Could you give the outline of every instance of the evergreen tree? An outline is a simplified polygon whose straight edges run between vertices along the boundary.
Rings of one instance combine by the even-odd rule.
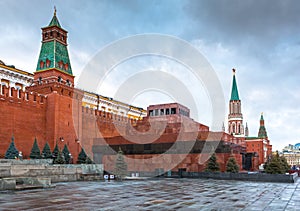
[[[272,156],[271,160],[267,163],[265,165],[265,169],[266,173],[273,174],[283,174],[290,169],[287,163],[285,157],[284,159],[280,157],[279,158],[278,150],[275,155]]]
[[[40,151],[39,147],[37,143],[37,139],[35,138],[32,149],[31,148],[30,158],[33,159],[40,159],[41,157]]]
[[[283,170],[284,172],[288,172],[291,168],[286,159],[284,156],[280,156],[280,160],[282,164]]]
[[[115,164],[115,174],[117,178],[118,179],[122,180],[127,174],[127,165],[124,159],[124,155],[120,147],[119,150],[117,154],[117,158]]]
[[[63,155],[61,151],[59,149],[57,156],[54,160],[53,163],[56,164],[65,164],[65,160]]]
[[[48,143],[49,142],[47,142],[44,147],[42,153],[42,158],[47,159],[52,158],[52,155],[50,147]]]
[[[65,143],[62,153],[64,155],[65,161],[67,164],[70,163],[70,153],[66,144]]]
[[[52,157],[55,159],[58,155],[59,149],[57,143],[56,144],[54,150],[53,148]]]
[[[86,163],[87,164],[93,164],[94,162],[90,159],[91,158],[87,156]]]
[[[81,151],[78,156],[77,163],[78,164],[85,164],[86,162],[87,156],[83,148],[82,147]]]
[[[14,141],[14,136],[12,136],[10,145],[5,154],[5,159],[14,159],[18,158],[19,153],[15,146]]]
[[[239,172],[239,166],[238,166],[234,157],[230,157],[227,162],[226,167],[226,172],[237,173]]]
[[[215,153],[209,158],[205,171],[208,172],[219,172],[220,170],[219,164],[217,163],[217,159]]]

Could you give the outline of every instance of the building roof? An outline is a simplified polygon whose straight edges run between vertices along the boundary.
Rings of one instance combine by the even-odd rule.
[[[233,80],[232,87],[231,96],[230,100],[240,100],[239,97],[237,86],[235,75],[235,69],[233,69]]]
[[[42,45],[39,57],[37,66],[36,71],[39,71],[51,68],[55,68],[70,75],[73,75],[70,61],[68,53],[67,46],[66,46],[55,40],[54,40],[42,43]],[[45,61],[46,63],[48,59],[50,61],[48,66],[44,65],[44,67],[40,67],[40,61]],[[61,62],[64,64],[68,64],[67,68],[63,65],[58,64]]]
[[[61,26],[56,15],[56,8],[54,8],[54,13],[53,17],[48,26],[48,27],[52,26],[56,26],[60,28],[61,28]]]
[[[65,43],[61,41],[58,37],[58,34],[57,36],[53,36],[53,38],[45,40],[43,40],[41,48],[37,65],[36,71],[43,71],[49,69],[54,68],[70,75],[73,75],[66,42]],[[50,34],[54,31],[58,30],[62,32],[67,32],[63,29],[62,29],[56,16],[56,9],[55,9],[53,17],[48,27],[42,28],[43,31],[45,29],[50,30]],[[59,27],[59,29],[56,28]]]
[[[267,135],[266,127],[265,129],[264,122],[263,113],[261,113],[260,124],[260,126],[258,134],[258,138],[265,138],[269,137]]]
[[[16,68],[15,67],[14,65],[7,65],[2,61],[0,60],[1,61],[0,64],[0,68],[3,68],[17,73],[21,74],[25,76],[25,75],[33,78],[33,74]]]

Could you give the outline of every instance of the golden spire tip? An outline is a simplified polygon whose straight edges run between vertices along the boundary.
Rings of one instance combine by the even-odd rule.
[[[54,16],[56,16],[56,10],[57,12],[56,7],[56,6],[54,6]]]

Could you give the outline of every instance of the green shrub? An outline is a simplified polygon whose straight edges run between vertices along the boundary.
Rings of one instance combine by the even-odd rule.
[[[40,159],[41,157],[40,151],[39,147],[37,143],[37,139],[35,138],[32,149],[31,148],[30,158],[33,159]]]
[[[219,164],[217,163],[217,159],[215,154],[216,153],[212,154],[208,161],[205,171],[208,172],[219,172],[220,170]]]
[[[226,172],[237,173],[239,172],[239,166],[238,166],[234,157],[230,157],[227,162],[226,167]]]
[[[14,137],[12,136],[10,145],[5,154],[5,159],[14,159],[18,158],[19,153],[15,146],[14,141]]]

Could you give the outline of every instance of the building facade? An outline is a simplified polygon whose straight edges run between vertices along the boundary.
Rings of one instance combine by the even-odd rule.
[[[239,97],[236,79],[235,74],[236,70],[234,68],[233,70],[233,78],[231,95],[229,103],[228,125],[228,133],[233,135],[237,137],[244,137],[245,135],[245,133],[243,123],[243,116],[241,106],[241,101]]]
[[[233,75],[231,95],[229,103],[228,128],[228,133],[233,135],[235,137],[240,137],[245,144],[246,148],[246,153],[244,157],[245,161],[244,162],[244,168],[250,170],[257,170],[259,166],[262,166],[269,159],[272,154],[272,146],[268,138],[267,133],[265,126],[263,114],[261,114],[259,130],[257,136],[253,137],[249,137],[249,131],[247,123],[244,129],[243,122],[243,116],[241,106],[241,101],[239,95],[236,79],[236,71],[237,70],[233,69]]]
[[[37,64],[36,70],[33,74],[17,69],[12,65],[7,65],[2,61],[0,61],[0,102],[1,118],[4,123],[0,130],[0,157],[3,157],[9,145],[11,137],[14,136],[16,147],[23,152],[23,156],[28,158],[34,139],[37,138],[41,150],[47,141],[52,150],[57,143],[61,149],[66,143],[75,159],[83,145],[82,140],[88,140],[90,131],[83,129],[85,122],[92,118],[86,114],[96,114],[97,112],[108,113],[112,116],[125,122],[135,121],[143,118],[146,114],[146,110],[94,93],[78,89],[74,87],[74,77],[67,47],[68,43],[68,32],[61,27],[55,12],[48,26],[42,28],[42,44]],[[104,136],[109,130],[104,130],[103,132]]]
[[[294,166],[299,169],[300,165],[300,143],[298,143],[294,145],[290,144],[283,149],[281,153],[286,159],[289,165],[293,167]]]
[[[228,134],[224,131],[214,132],[209,130],[209,127],[190,118],[190,109],[177,103],[150,105],[147,110],[94,93],[81,90],[75,87],[71,62],[68,51],[68,32],[61,27],[55,11],[53,16],[48,26],[42,28],[42,44],[35,72],[31,74],[0,62],[0,78],[1,82],[0,105],[2,124],[0,128],[0,158],[4,156],[13,135],[17,149],[23,152],[23,157],[28,159],[35,137],[38,141],[39,148],[42,149],[47,142],[52,151],[56,144],[61,150],[66,144],[75,161],[82,148],[96,162],[104,164],[106,170],[113,170],[116,152],[121,148],[126,156],[129,171],[167,171],[171,170],[202,171],[205,167],[208,157],[215,151],[221,170],[225,170],[226,163],[229,157],[235,157],[242,170],[247,159],[247,152],[255,153],[257,149],[246,149],[247,145],[248,128],[244,128],[241,107],[241,101],[239,97],[235,75],[235,70],[233,70],[233,82],[231,96],[229,104],[228,127]],[[261,129],[259,133],[259,138],[268,139]],[[247,167],[254,169],[257,162],[251,162]],[[264,124],[260,126],[264,128]]]
[[[265,127],[263,114],[262,112],[260,119],[260,125],[257,137],[246,137],[247,151],[248,153],[252,153],[256,154],[257,157],[258,155],[259,165],[261,165],[268,161],[270,158],[272,154],[272,145],[270,144],[270,140],[268,139],[267,132]]]

